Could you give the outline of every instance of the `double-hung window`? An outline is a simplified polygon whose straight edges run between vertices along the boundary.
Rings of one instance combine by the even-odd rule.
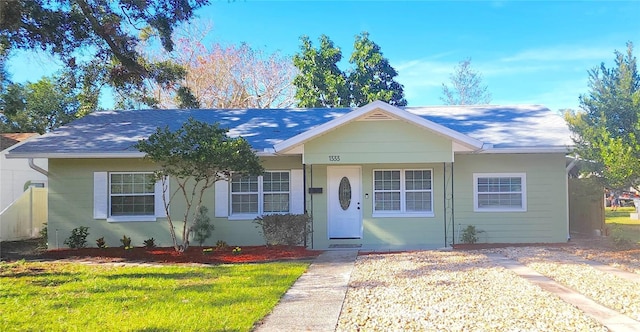
[[[374,170],[374,201],[373,214],[378,217],[389,216],[433,216],[432,170],[420,170]]]
[[[260,176],[233,177],[231,181],[231,215],[242,216],[255,216],[273,213],[289,213],[290,209],[289,205],[290,199],[290,171],[269,171]]]
[[[498,212],[521,211],[526,211],[526,175],[523,173],[476,173],[474,176],[474,211]]]
[[[109,174],[109,216],[153,216],[155,213],[155,182],[153,173],[125,173],[115,172]]]

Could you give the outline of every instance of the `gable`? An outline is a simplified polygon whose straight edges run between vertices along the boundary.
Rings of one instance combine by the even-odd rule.
[[[364,118],[363,121],[354,121],[327,132],[304,143],[303,162],[309,164],[355,164],[395,162],[412,163],[453,161],[453,145],[451,139],[420,128],[413,124],[398,120],[381,117],[381,112],[372,117]]]

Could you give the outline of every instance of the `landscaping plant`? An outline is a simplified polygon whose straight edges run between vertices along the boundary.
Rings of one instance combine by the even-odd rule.
[[[209,209],[204,206],[200,206],[197,211],[191,231],[193,232],[194,239],[200,246],[211,236],[214,229],[214,225],[210,223],[210,218],[207,214]]]
[[[132,249],[131,242],[131,238],[126,236],[127,235],[123,235],[123,237],[124,238],[120,239],[120,243],[121,242],[123,247],[125,250]]]
[[[190,234],[202,202],[205,191],[213,186],[216,181],[228,181],[232,176],[261,175],[264,171],[259,159],[247,141],[241,137],[231,138],[227,136],[228,129],[219,128],[219,124],[209,124],[189,118],[179,129],[173,130],[167,126],[160,128],[146,139],[141,140],[133,146],[146,154],[145,158],[154,162],[160,169],[154,173],[157,181],[162,185],[162,196],[166,218],[169,224],[169,231],[176,251],[183,251],[188,249]],[[182,216],[182,227],[181,242],[179,242],[174,227],[174,220],[168,210],[174,200],[179,199],[184,205]],[[169,189],[169,182],[177,187]]]
[[[144,240],[144,247],[147,249],[151,249],[156,247],[155,240],[153,237],[146,240]]]
[[[105,243],[104,237],[103,237],[96,239],[96,246],[99,248],[107,248],[106,241]]]
[[[70,237],[65,240],[64,243],[66,245],[70,248],[85,248],[87,243],[86,239],[89,234],[88,231],[89,228],[84,226],[79,226],[79,227],[72,229]]]
[[[286,245],[293,246],[305,244],[306,239],[310,233],[311,218],[305,214],[272,214],[255,218],[254,221],[261,229],[267,245]]]

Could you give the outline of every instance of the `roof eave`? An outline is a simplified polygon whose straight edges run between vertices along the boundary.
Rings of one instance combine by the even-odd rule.
[[[17,152],[11,153],[11,152],[6,155],[7,158],[16,159],[25,158],[60,159],[110,159],[143,158],[146,153],[138,152],[107,152],[109,153],[101,152],[75,153],[47,152],[38,152],[34,153],[24,152]]]
[[[552,153],[560,153],[565,154],[570,152],[574,149],[570,146],[542,146],[538,147],[532,146],[534,147],[506,147],[502,148],[498,147],[494,147],[480,150],[474,153],[483,154],[529,154]]]

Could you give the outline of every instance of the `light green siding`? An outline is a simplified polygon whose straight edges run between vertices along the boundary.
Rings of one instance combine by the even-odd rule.
[[[563,242],[567,240],[567,176],[565,170],[565,158],[563,154],[470,154],[468,155],[456,155],[454,167],[455,226],[457,235],[460,230],[468,225],[473,225],[484,232],[479,235],[480,242],[497,243],[538,243]],[[525,212],[474,212],[473,176],[474,173],[526,173],[526,188],[527,208]]]
[[[131,237],[135,246],[142,246],[144,240],[153,237],[158,246],[171,246],[172,242],[169,234],[168,223],[165,218],[160,218],[156,221],[138,222],[108,222],[104,219],[93,219],[93,172],[128,172],[151,171],[155,169],[153,163],[140,159],[101,159],[97,160],[83,159],[50,159],[49,164],[49,244],[51,248],[64,247],[63,241],[69,237],[71,230],[79,226],[89,226],[88,246],[94,246],[97,238],[104,237],[109,246],[121,246],[119,240],[124,235]],[[204,195],[204,205],[208,207],[211,219],[215,226],[212,236],[204,245],[212,245],[222,239],[231,245],[262,245],[265,241],[251,220],[229,220],[225,218],[214,218],[214,189],[210,188]],[[277,158],[262,158],[263,166],[267,169],[285,170],[302,168],[300,157],[279,157]],[[184,200],[177,200],[170,208],[177,234],[181,234],[182,226],[182,215],[185,209]],[[172,189],[178,188],[173,181],[170,185]]]
[[[314,227],[313,240],[313,248],[322,249],[327,248],[331,245],[360,244],[363,249],[428,248],[444,247],[443,197],[442,193],[443,183],[443,163],[433,163],[431,164],[374,164],[362,165],[362,196],[358,198],[361,203],[363,212],[363,234],[362,239],[329,239],[327,229],[327,196],[333,194],[327,192],[327,165],[317,165],[307,166],[307,186],[323,188],[323,194],[308,195],[307,204],[307,209],[313,212]],[[433,207],[435,217],[395,217],[373,218],[373,171],[387,169],[432,169]]]
[[[386,163],[390,162],[399,163],[424,163],[452,161],[452,140],[405,122],[397,120],[391,121],[355,121],[340,127],[310,141],[304,144],[304,163],[309,164],[344,164]]]

